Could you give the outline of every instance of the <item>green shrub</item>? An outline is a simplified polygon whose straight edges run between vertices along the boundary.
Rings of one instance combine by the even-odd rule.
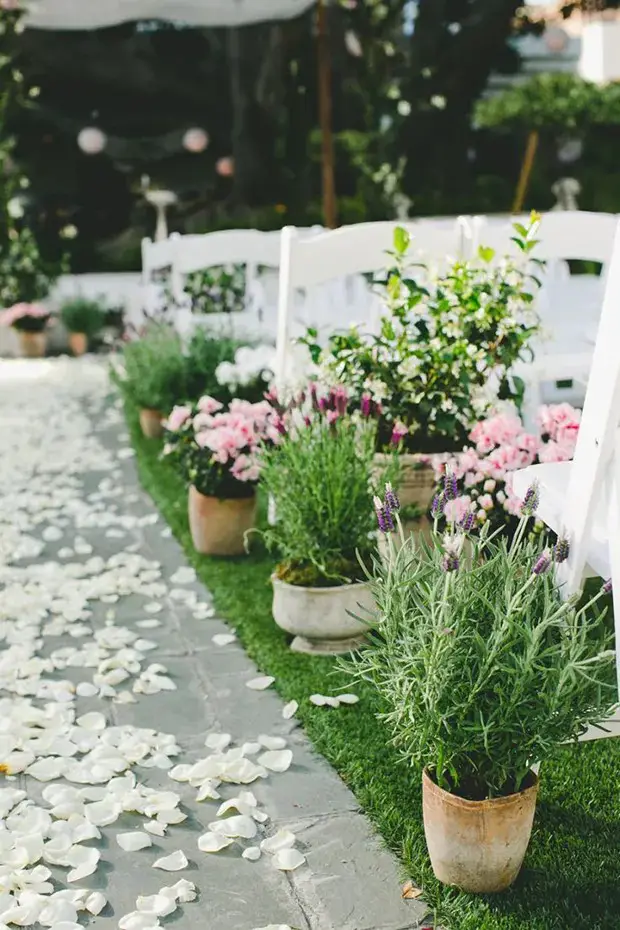
[[[219,335],[198,327],[193,334],[187,348],[185,371],[185,393],[182,398],[193,402],[200,396],[207,394],[223,402],[228,402],[231,398],[230,391],[225,387],[219,384],[215,376],[215,370],[221,362],[230,362],[234,360],[236,350],[245,343],[229,336]]]
[[[106,321],[106,311],[98,301],[85,298],[78,297],[64,303],[61,307],[59,315],[66,329],[71,333],[82,333],[91,338],[99,333]]]
[[[164,414],[171,410],[175,403],[185,397],[186,361],[179,336],[168,326],[157,324],[149,327],[143,337],[125,344],[122,353],[122,368],[116,372],[114,378],[124,394],[139,407],[159,410]]]

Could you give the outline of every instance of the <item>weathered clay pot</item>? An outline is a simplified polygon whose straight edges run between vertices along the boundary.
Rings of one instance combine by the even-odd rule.
[[[163,428],[162,423],[163,417],[160,411],[148,408],[141,408],[139,418],[142,431],[145,437],[153,439],[160,438],[163,434]]]
[[[218,556],[233,556],[245,554],[245,533],[255,527],[256,519],[256,496],[237,499],[221,499],[201,494],[194,486],[190,486],[188,500],[189,525],[194,546],[199,553]]]
[[[47,336],[44,331],[34,332],[17,330],[17,334],[19,343],[21,357],[28,358],[40,358],[45,356],[47,344]]]
[[[425,835],[434,875],[442,882],[472,893],[491,893],[503,891],[514,882],[521,868],[531,835],[538,791],[538,778],[532,772],[528,787],[515,794],[483,801],[473,801],[461,798],[440,788],[424,770],[423,777],[423,812]]]
[[[84,333],[72,332],[68,334],[68,340],[69,346],[74,356],[82,356],[88,351],[88,336]]]
[[[288,584],[274,575],[272,579],[273,587],[273,617],[279,627],[295,637],[290,647],[293,651],[314,654],[343,654],[357,648],[363,642],[368,626],[350,614],[371,619],[369,612],[375,608],[374,599],[366,582],[330,587],[306,587]]]

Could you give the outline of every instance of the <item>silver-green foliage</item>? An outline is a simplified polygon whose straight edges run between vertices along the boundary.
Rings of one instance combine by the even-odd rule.
[[[540,546],[520,532],[512,549],[504,538],[467,540],[457,571],[445,571],[445,554],[440,537],[427,547],[409,539],[398,553],[394,547],[388,566],[377,561],[372,585],[381,618],[371,636],[371,644],[345,665],[353,676],[373,682],[383,700],[382,717],[406,760],[419,767],[426,766],[442,788],[477,799],[518,790],[532,765],[545,759],[562,743],[575,739],[588,725],[602,721],[615,703],[614,660],[603,612],[597,607],[598,596],[584,605],[562,600],[552,572],[538,575],[533,572]]]

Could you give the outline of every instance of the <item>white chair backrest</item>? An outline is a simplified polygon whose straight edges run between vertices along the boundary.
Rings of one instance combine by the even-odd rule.
[[[620,315],[617,310],[620,303],[620,222],[616,221],[616,236],[609,258],[603,303],[597,339],[570,479],[566,503],[565,520],[567,533],[571,539],[571,554],[561,574],[571,592],[579,589],[587,558],[590,535],[597,503],[604,492],[609,503],[610,531],[610,559],[616,586],[620,587],[620,448],[618,442],[618,429],[620,422]]]
[[[391,221],[351,225],[303,239],[295,227],[283,228],[278,307],[277,336],[277,380],[282,385],[286,381],[293,325],[315,325],[319,330],[324,323],[333,331],[358,321],[373,326],[379,313],[378,298],[367,291],[366,307],[360,303],[359,285],[355,300],[349,301],[344,289],[339,299],[328,301],[321,291],[308,301],[301,311],[302,320],[297,316],[296,297],[298,291],[320,288],[337,279],[343,280],[343,288],[347,288],[346,278],[385,270],[389,264],[389,252],[393,250],[395,227],[406,227],[414,241],[410,256],[419,255],[421,261],[443,263],[447,254],[457,255],[460,240],[455,219],[446,224],[427,220],[404,223]],[[356,286],[349,283],[349,292],[356,292]]]
[[[255,265],[263,265],[278,268],[280,261],[280,231],[270,232],[242,229],[221,231],[200,235],[173,236],[176,269],[180,274],[185,275],[212,267],[234,264]]]
[[[540,240],[534,254],[538,258],[547,261],[576,259],[607,263],[611,256],[617,220],[614,214],[579,211],[551,211],[543,215],[536,238]],[[498,259],[506,255],[516,255],[520,252],[512,240],[514,234],[513,223],[519,222],[527,227],[530,216],[497,219],[479,216],[471,218],[475,230],[474,247],[480,244],[494,249]]]
[[[148,315],[155,314],[161,304],[163,293],[163,286],[153,281],[154,273],[169,270],[172,277],[174,262],[174,238],[170,237],[161,241],[154,241],[149,238],[143,238],[141,245],[142,271],[142,296],[144,309]]]

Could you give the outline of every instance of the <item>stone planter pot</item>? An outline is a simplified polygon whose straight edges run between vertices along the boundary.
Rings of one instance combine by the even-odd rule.
[[[163,417],[160,411],[148,408],[141,408],[139,415],[140,425],[144,436],[151,439],[160,438],[163,434],[163,428],[162,423]]]
[[[188,498],[188,510],[190,530],[194,547],[199,553],[217,556],[237,556],[245,553],[245,533],[255,527],[257,503],[255,494],[248,498],[232,499],[221,499],[201,494],[194,486],[190,486]]]
[[[45,356],[47,344],[47,334],[43,331],[33,332],[16,329],[18,339],[20,356],[26,358],[40,358]]]
[[[84,333],[72,332],[68,334],[68,341],[70,349],[73,355],[77,357],[84,355],[88,349],[88,336]]]
[[[531,835],[538,791],[538,778],[532,772],[528,787],[515,794],[483,801],[471,801],[445,791],[436,784],[425,769],[423,776],[423,812],[425,835],[434,875],[442,882],[472,893],[492,893],[505,890],[514,882],[521,868]]]
[[[274,575],[272,579],[273,589],[273,617],[278,626],[294,637],[291,647],[292,651],[314,654],[344,654],[359,647],[367,631],[367,625],[350,614],[363,617],[375,608],[374,599],[366,583],[354,583],[347,585],[328,587],[305,587],[288,584]]]

